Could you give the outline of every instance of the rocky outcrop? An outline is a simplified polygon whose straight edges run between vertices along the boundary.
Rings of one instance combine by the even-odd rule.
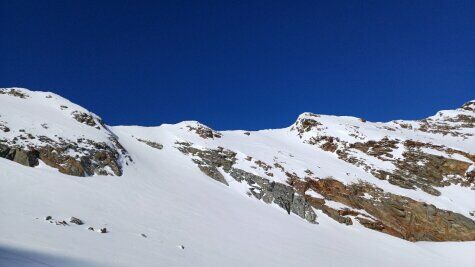
[[[91,114],[89,114],[82,112],[77,111],[73,111],[72,114],[74,119],[79,122],[83,124],[85,124],[89,126],[94,127],[97,125],[96,122]]]
[[[122,172],[122,164],[127,164],[132,161],[126,150],[122,147],[117,138],[98,116],[60,97],[40,92],[31,92],[26,89],[14,88],[0,89],[0,101],[5,108],[0,110],[0,150],[0,157],[31,167],[37,166],[40,161],[51,167],[58,169],[61,173],[77,176],[106,175],[113,175],[120,176]],[[31,113],[34,111],[39,111],[43,108],[48,111],[48,117],[44,118],[40,112]],[[93,127],[98,130],[90,130],[89,127]],[[22,98],[20,100],[12,98]]]
[[[469,153],[455,149],[409,139],[403,140],[386,136],[378,140],[359,141],[355,142],[343,141],[336,137],[325,135],[325,126],[318,121],[318,115],[306,114],[300,116],[292,128],[303,139],[303,133],[313,131],[312,135],[305,137],[304,142],[316,146],[325,151],[336,154],[339,159],[362,168],[367,172],[382,180],[386,180],[390,183],[406,189],[420,189],[429,194],[439,196],[440,192],[437,188],[456,184],[475,188],[472,172],[468,171],[470,167],[475,164],[475,157]],[[475,116],[459,115],[447,118],[443,121],[455,121],[459,123],[463,120],[463,127],[475,128],[471,123],[475,120]],[[387,162],[394,166],[391,171],[369,163],[368,156],[383,162]],[[349,135],[356,140],[363,139],[363,134],[357,131],[358,126],[344,126],[351,129]],[[389,130],[395,130],[386,126],[377,126]],[[471,104],[464,106],[470,110]],[[368,157],[363,157],[360,153],[364,153]]]
[[[163,145],[159,143],[143,139],[139,138],[137,138],[137,141],[144,143],[153,148],[161,150],[162,148],[163,150]]]
[[[408,189],[414,189],[419,188],[429,194],[439,196],[440,192],[435,188],[458,184],[463,186],[472,187],[475,185],[473,180],[467,171],[472,164],[473,156],[465,152],[440,146],[409,140],[403,142],[399,140],[391,140],[387,138],[377,141],[370,141],[363,143],[356,143],[347,145],[348,149],[356,149],[370,156],[378,158],[379,160],[391,162],[396,168],[391,172],[379,169],[376,167],[370,166],[365,162],[356,158],[350,154],[349,150],[338,152],[339,158],[358,166],[362,166],[376,177],[383,180],[387,180],[390,183]],[[394,158],[392,152],[399,147],[405,148],[402,157]],[[450,158],[448,156],[457,154],[466,158],[466,161]],[[425,151],[432,150],[442,153],[435,155]]]
[[[10,128],[3,124],[2,123],[0,120],[0,131],[6,132],[4,133],[10,132]]]
[[[74,217],[70,217],[69,222],[77,225],[82,225],[84,224],[82,220],[78,218]]]
[[[320,210],[330,217],[342,224],[351,225],[355,220],[365,227],[411,241],[462,241],[475,240],[475,222],[463,215],[440,209],[434,206],[405,197],[385,192],[371,184],[361,182],[354,184],[346,185],[332,178],[322,179],[301,179],[294,174],[287,173],[289,178],[288,185],[276,182],[234,167],[236,160],[236,153],[223,148],[213,149],[197,149],[190,143],[177,143],[177,148],[184,154],[194,156],[193,160],[204,173],[216,180],[228,185],[221,170],[235,180],[241,183],[245,182],[249,187],[249,195],[270,204],[274,203],[289,213],[293,213],[312,223],[316,222],[316,216],[314,209]],[[370,149],[370,153],[383,154],[388,152],[386,148]],[[337,209],[328,204],[330,200],[346,207]],[[322,196],[321,198],[307,194],[310,190]]]
[[[35,146],[24,147],[14,143],[0,140],[0,157],[8,159],[29,167],[34,167],[38,165],[40,160],[49,166],[57,169],[62,173],[75,176],[108,175],[114,175],[118,176],[122,175],[121,156],[131,160],[126,151],[120,148],[113,147],[105,143],[98,143],[91,140],[79,139],[75,142],[71,142],[65,141],[59,143],[41,135],[38,139],[42,142]]]
[[[15,97],[22,98],[24,99],[28,97],[29,96],[25,93],[17,89],[13,88],[4,88],[0,89],[0,94],[6,94]]]
[[[290,186],[267,179],[233,167],[229,173],[232,178],[239,182],[245,182],[250,186],[249,191],[252,196],[269,204],[273,202],[290,214],[291,212],[312,223],[316,223],[316,214],[310,205],[303,196],[297,194],[295,190]]]
[[[305,113],[301,115],[292,128],[292,130],[296,130],[301,137],[304,133],[308,132],[313,129],[318,129],[318,127],[322,126],[322,123],[318,122],[317,119],[319,116],[316,114],[309,113]]]
[[[197,164],[200,170],[211,178],[224,184],[228,186],[228,183],[218,168],[222,168],[224,172],[229,172],[236,159],[235,160],[236,153],[230,151],[223,148],[204,150],[198,149],[193,147],[191,143],[176,143],[178,146],[178,150],[185,154],[195,156],[193,162]]]
[[[193,162],[197,164],[200,170],[211,178],[224,184],[229,185],[224,176],[220,171],[220,169],[232,178],[240,183],[244,182],[248,184],[249,188],[249,195],[250,195],[269,204],[274,203],[286,211],[288,214],[293,213],[312,223],[316,223],[317,216],[310,205],[303,196],[298,195],[292,187],[281,183],[275,182],[270,180],[234,167],[236,160],[236,153],[221,147],[217,149],[200,149],[193,147],[191,143],[183,143],[177,142],[177,149],[186,155],[194,156]]]
[[[222,134],[208,127],[201,124],[197,124],[196,126],[187,125],[188,130],[194,132],[202,138],[204,139],[208,139],[208,138],[212,139],[217,138],[221,138],[222,136]]]
[[[475,112],[475,100],[471,100],[473,101],[470,101],[462,105],[460,109],[471,112]]]
[[[471,241],[475,240],[475,222],[472,220],[460,214],[445,210],[440,209],[432,205],[414,200],[410,198],[389,193],[373,185],[362,182],[354,184],[346,185],[332,178],[314,180],[308,179],[305,181],[294,182],[294,186],[297,190],[305,192],[308,190],[312,190],[322,195],[325,199],[341,203],[355,210],[340,210],[337,215],[344,216],[352,216],[364,226],[388,234],[411,241]],[[342,219],[333,213],[331,217],[337,220]],[[315,207],[322,204],[307,201]],[[364,215],[361,210],[368,214]]]

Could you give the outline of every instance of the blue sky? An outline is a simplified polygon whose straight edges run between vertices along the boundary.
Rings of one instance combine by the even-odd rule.
[[[454,108],[475,97],[475,1],[109,1],[0,1],[0,87],[16,86],[56,92],[102,116],[108,124],[133,124],[149,126],[195,119],[217,129],[258,129],[290,126],[300,113],[307,111],[325,114],[352,115],[378,121],[397,119],[416,119],[428,116],[441,109]]]

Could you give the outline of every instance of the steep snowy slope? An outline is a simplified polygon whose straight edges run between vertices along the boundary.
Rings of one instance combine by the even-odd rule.
[[[197,122],[186,122],[156,127],[121,126],[108,127],[95,115],[51,93],[34,92],[19,88],[0,92],[0,145],[7,154],[0,155],[0,266],[296,266],[402,266],[470,266],[475,259],[475,228],[472,213],[475,209],[475,194],[473,190],[474,102],[470,102],[461,109],[441,112],[427,120],[372,123],[356,118],[303,114],[288,128],[253,132],[239,131],[217,132]],[[53,165],[44,151],[49,146],[57,161],[66,161],[84,172],[73,172],[61,162]],[[89,115],[95,126],[76,120],[75,111]],[[116,155],[108,161],[96,154],[102,151]],[[76,142],[83,138],[102,145],[98,147]],[[111,171],[107,165],[117,162],[120,172]],[[85,224],[79,225],[69,221],[73,215]],[[35,164],[23,164],[22,153]],[[38,142],[40,136],[48,137],[54,142]],[[429,242],[459,240],[466,242]],[[104,227],[108,233],[99,233]]]
[[[105,126],[100,118],[81,107],[55,94],[40,92],[32,92],[25,89],[16,88],[0,89],[0,156],[28,166],[38,166],[38,159],[66,174],[81,176],[86,176],[94,174],[102,174],[121,175],[122,163],[126,161],[126,152],[117,141],[113,133]]]

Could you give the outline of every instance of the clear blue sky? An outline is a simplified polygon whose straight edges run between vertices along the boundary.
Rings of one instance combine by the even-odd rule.
[[[156,125],[187,120],[198,120],[216,129],[257,129],[289,126],[300,113],[307,111],[316,113],[359,116],[369,120],[416,119],[431,115],[439,109],[454,108],[475,97],[475,1],[191,1],[40,1],[0,0],[0,87],[16,86],[56,92],[102,116],[108,124]]]

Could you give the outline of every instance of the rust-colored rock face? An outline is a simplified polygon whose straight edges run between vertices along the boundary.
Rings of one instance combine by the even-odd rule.
[[[432,205],[421,202],[405,197],[385,192],[381,189],[367,183],[361,183],[346,185],[332,178],[325,178],[327,179],[309,180],[305,181],[305,186],[301,181],[292,184],[298,189],[313,190],[325,197],[325,199],[341,203],[355,210],[341,210],[338,214],[331,214],[331,217],[341,222],[341,216],[352,216],[361,223],[365,227],[411,241],[471,241],[475,240],[475,222],[472,220],[460,214],[440,209]],[[322,209],[324,205],[323,201],[310,200],[309,203],[316,208]],[[364,216],[363,211],[371,216]],[[332,213],[331,208],[326,213]]]

